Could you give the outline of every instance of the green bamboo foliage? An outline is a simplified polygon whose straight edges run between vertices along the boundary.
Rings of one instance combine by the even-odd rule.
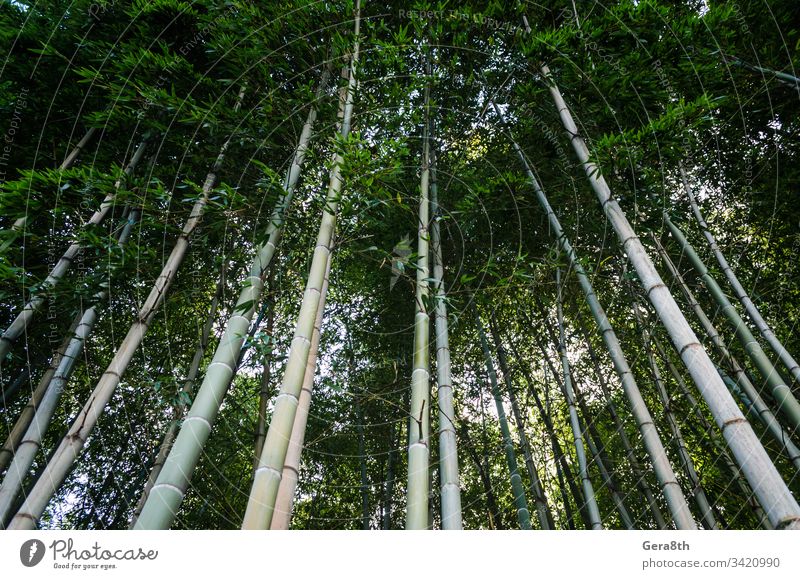
[[[307,364],[313,331],[336,224],[338,206],[342,187],[341,173],[344,162],[343,152],[337,152],[334,157],[326,201],[304,294],[279,394],[276,401],[264,446],[256,472],[243,522],[242,529],[266,529],[270,527],[276,500]],[[353,110],[354,93],[357,85],[356,70],[359,52],[360,16],[360,0],[356,1],[354,33],[354,43],[346,92],[341,98],[344,103],[340,132],[343,141],[350,133]]]
[[[108,296],[108,290],[102,290],[95,297],[95,303],[84,311],[78,324],[71,334],[69,344],[62,355],[40,402],[37,406],[30,425],[16,448],[12,462],[0,488],[0,529],[6,524],[27,475],[41,446],[44,434],[48,430],[62,393],[83,350],[85,344],[94,328],[103,304]],[[134,224],[139,220],[139,210],[132,210],[117,240],[118,245],[124,246],[130,235]]]
[[[49,501],[67,475],[113,394],[165,297],[189,248],[189,239],[199,224],[210,194],[217,181],[217,176],[232,138],[232,134],[224,143],[211,170],[206,177],[200,197],[195,203],[185,224],[167,260],[148,297],[140,309],[135,320],[88,400],[75,419],[67,434],[55,452],[32,490],[9,525],[9,529],[29,529],[34,527]],[[244,97],[246,87],[242,86],[234,109],[238,110]]]
[[[642,396],[616,334],[570,241],[566,236],[560,223],[523,152],[517,143],[511,138],[512,144],[533,188],[540,205],[547,215],[550,227],[559,244],[560,249],[566,254],[577,278],[599,330],[632,411],[663,493],[666,499],[675,524],[678,529],[693,529],[697,528],[684,495],[677,480],[649,410]],[[494,108],[500,118],[504,117],[495,103]]]
[[[577,411],[569,361],[566,348],[566,341],[563,314],[561,272],[558,267],[556,271],[557,295],[557,311],[559,331],[559,340],[558,347],[562,363],[564,394],[566,398],[569,412],[570,420],[582,484],[584,499],[591,524],[592,530],[601,530],[603,527],[593,488],[588,471],[588,463],[583,445],[582,431]]]
[[[289,530],[293,510],[295,493],[298,481],[302,450],[305,438],[306,427],[311,405],[314,381],[317,363],[324,309],[329,283],[330,268],[332,259],[329,257],[320,294],[320,300],[315,321],[309,354],[296,414],[288,447],[270,529],[275,530]]]
[[[782,427],[773,413],[764,401],[735,357],[731,354],[719,333],[702,308],[658,238],[653,236],[653,240],[664,262],[692,308],[723,362],[727,364],[735,376],[734,383],[720,367],[718,371],[727,385],[731,385],[730,390],[741,399],[747,411],[752,414],[763,423],[767,431],[780,446],[795,468],[800,471],[800,450],[792,441],[788,433]]]
[[[90,127],[82,138],[70,152],[58,168],[62,171],[71,167],[78,158],[96,132],[95,127]],[[12,226],[12,230],[17,233],[23,233],[28,221],[28,214],[17,219]],[[16,235],[6,240],[0,247],[0,252],[4,252],[16,239]]]
[[[514,446],[507,420],[501,394],[488,343],[480,316],[476,307],[475,314],[479,338],[483,353],[486,369],[495,403],[505,451],[506,459],[509,470],[513,497],[519,525],[521,530],[531,530],[530,512],[527,505],[527,501],[521,477],[519,473]]]
[[[27,330],[35,315],[41,308],[45,301],[47,291],[55,287],[64,276],[82,250],[81,244],[76,242],[70,245],[55,265],[41,285],[41,289],[26,305],[0,337],[0,366],[2,364],[17,339]],[[88,220],[87,226],[99,224],[108,216],[114,205],[115,192],[121,188],[133,172],[143,157],[146,149],[149,135],[145,135],[126,166],[122,176],[115,184],[113,192],[106,196],[99,208]]]
[[[429,268],[430,236],[429,232],[430,214],[429,188],[430,184],[430,146],[428,130],[429,89],[426,85],[424,93],[424,106],[426,113],[426,121],[423,130],[423,145],[418,222],[416,284],[413,363],[409,417],[407,505],[405,529],[410,530],[428,529],[429,464],[430,448],[430,357],[429,352],[430,316],[428,310],[430,301]]]
[[[786,349],[763,318],[759,310],[747,293],[719,248],[715,238],[704,218],[697,202],[685,171],[681,165],[680,172],[683,185],[696,219],[708,242],[723,272],[734,292],[761,335],[767,342],[797,382],[800,383],[800,365]]]
[[[439,455],[442,529],[447,530],[459,530],[463,528],[461,509],[461,497],[453,396],[446,296],[444,281],[444,267],[442,255],[440,225],[440,209],[438,203],[438,188],[436,168],[436,147],[432,146],[430,151],[431,159],[430,173],[431,221],[431,242],[434,284],[435,288],[435,308],[434,312],[435,328],[437,383],[437,398],[439,413]],[[435,137],[429,133],[429,139],[436,143]],[[431,120],[429,124],[432,130],[435,125]]]
[[[766,510],[772,524],[779,528],[800,529],[800,507],[733,399],[711,360],[677,305],[669,290],[661,278],[618,203],[612,196],[609,188],[599,169],[589,158],[589,151],[567,106],[546,65],[542,65],[541,73],[547,83],[562,122],[606,217],[612,225],[648,296],[705,400],[745,476]]]
[[[274,209],[267,230],[268,240],[259,246],[230,318],[187,415],[136,522],[134,529],[166,529],[171,525],[188,488],[193,473],[212,428],[225,394],[236,372],[238,359],[254,313],[261,297],[265,276],[280,241],[283,224],[302,170],[317,113],[317,102],[325,90],[328,73],[326,69],[320,82],[315,101],[311,105],[283,185],[283,192]]]
[[[784,415],[791,425],[790,432],[797,432],[800,427],[800,404],[782,378],[779,371],[775,368],[746,324],[720,287],[680,229],[665,215],[665,221],[675,239],[681,248],[682,253],[686,256],[703,281],[706,287],[734,329],[736,336],[769,387],[778,406],[778,410]]]

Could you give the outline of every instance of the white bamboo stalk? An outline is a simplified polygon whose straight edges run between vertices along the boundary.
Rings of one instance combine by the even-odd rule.
[[[441,241],[435,149],[435,145],[430,152],[431,162],[430,173],[431,223],[431,242],[434,284],[436,301],[434,314],[436,349],[437,395],[439,415],[439,458],[441,501],[441,523],[444,530],[463,530],[455,421],[449,340],[449,334]]]
[[[556,271],[557,295],[557,309],[559,332],[559,339],[558,348],[562,362],[564,393],[567,402],[574,444],[578,461],[584,499],[592,530],[602,530],[603,526],[593,487],[588,472],[588,465],[582,437],[582,431],[577,412],[575,401],[575,393],[572,382],[569,360],[567,354],[562,302],[562,294],[561,271],[558,267]]]
[[[250,494],[243,522],[242,529],[269,529],[290,439],[309,354],[314,325],[319,305],[324,278],[336,224],[336,218],[342,186],[343,153],[337,152],[334,157],[325,205],[307,281],[283,378],[280,392],[277,398]],[[354,34],[355,38],[346,93],[341,98],[344,103],[340,134],[343,140],[349,135],[352,119],[354,94],[356,87],[356,66],[359,52],[360,14],[360,0],[356,0]]]
[[[423,130],[423,147],[418,220],[417,255],[414,338],[413,367],[411,381],[411,397],[409,413],[407,508],[405,530],[428,529],[430,430],[430,318],[428,310],[430,290],[428,280],[430,276],[429,269],[430,236],[429,232],[430,214],[429,192],[430,184],[430,148],[428,130],[429,87],[427,85],[424,92],[426,120]]]
[[[771,523],[777,528],[800,529],[800,507],[766,453],[760,442],[719,376],[713,363],[695,335],[657,271],[618,203],[611,195],[611,191],[597,167],[589,158],[589,150],[581,136],[568,108],[546,65],[542,65],[541,72],[548,85],[565,129],[605,214],[615,231],[625,252],[635,269],[648,297],[667,330],[690,374],[697,385],[744,474],[766,511]]]
[[[685,171],[681,165],[680,170],[682,182],[696,219],[708,242],[725,276],[733,289],[735,294],[760,333],[780,359],[796,381],[800,384],[800,366],[794,358],[785,348],[762,316],[759,310],[747,293],[728,263],[708,225],[704,219],[689,182]]]
[[[283,470],[270,529],[275,530],[288,530],[293,512],[295,490],[298,482],[300,463],[312,397],[324,311],[324,307],[328,288],[331,263],[331,258],[329,257],[321,290],[320,300],[315,322],[304,378]]]
[[[189,239],[199,223],[231,140],[232,134],[223,145],[213,167],[206,177],[200,197],[196,202],[167,260],[148,297],[138,313],[137,317],[90,397],[80,412],[20,509],[9,525],[9,529],[32,529],[76,460],[91,432],[111,398],[123,375],[140,344],[177,273],[189,246]],[[244,97],[245,87],[241,87],[235,108],[238,109]]]
[[[72,263],[83,249],[79,242],[71,244],[52,269],[46,279],[42,282],[41,287],[0,337],[0,366],[6,357],[15,341],[22,335],[29,326],[36,312],[40,310],[45,301],[47,291],[55,287],[68,270]],[[114,191],[107,195],[96,212],[92,215],[87,223],[88,226],[101,223],[107,216],[111,210],[116,193],[122,186],[138,164],[144,154],[148,137],[145,136],[126,167],[121,178],[115,183]]]

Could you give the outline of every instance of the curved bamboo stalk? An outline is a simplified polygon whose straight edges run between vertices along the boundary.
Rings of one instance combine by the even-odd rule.
[[[724,274],[742,305],[760,333],[796,380],[800,381],[800,366],[777,338],[770,327],[762,317],[759,310],[742,286],[720,249],[716,240],[702,214],[684,168],[680,165],[680,172],[682,183],[697,222],[701,229]]]
[[[274,209],[267,229],[268,239],[256,249],[256,254],[230,317],[200,386],[163,465],[135,524],[134,529],[165,529],[170,527],[183,500],[205,444],[210,434],[224,397],[237,370],[237,362],[254,313],[260,299],[265,276],[281,238],[284,220],[301,173],[317,113],[317,102],[324,92],[327,81],[327,69],[319,85],[315,101],[311,105],[284,182],[284,191]]]
[[[561,250],[565,252],[574,271],[599,330],[632,411],[658,481],[678,529],[696,529],[695,522],[668,458],[662,442],[650,413],[638,387],[618,338],[570,241],[563,230],[560,223],[521,148],[509,135],[512,144],[534,190],[538,201],[547,215],[549,224]],[[503,118],[499,108],[493,103],[498,115]]]
[[[217,180],[217,173],[221,168],[224,157],[233,136],[229,136],[223,145],[211,171],[207,174],[200,197],[196,202],[168,258],[147,299],[140,309],[135,320],[88,400],[78,415],[24,503],[9,525],[9,529],[32,529],[76,460],[92,430],[106,407],[143,338],[175,277],[189,246],[189,239],[199,224],[210,194]],[[236,111],[244,98],[245,87],[241,88],[237,100]]]
[[[298,404],[289,444],[283,468],[270,529],[275,530],[289,530],[294,504],[294,497],[298,480],[301,456],[304,443],[307,422],[311,405],[313,390],[325,304],[329,283],[330,268],[332,259],[329,255],[320,293],[320,300],[315,320],[313,333],[301,391],[298,400]]]
[[[507,464],[509,469],[512,492],[519,525],[521,530],[531,530],[530,514],[521,477],[518,468],[513,444],[502,400],[497,378],[488,344],[479,313],[475,308],[476,323],[487,372],[498,415],[499,424],[503,440]]]
[[[282,382],[281,389],[276,401],[263,449],[255,476],[243,522],[242,529],[266,529],[270,527],[297,407],[307,364],[314,323],[318,309],[321,291],[336,224],[338,207],[342,185],[341,175],[344,159],[342,152],[337,152],[334,157],[326,200],[308,277]],[[340,134],[343,141],[350,133],[353,110],[354,93],[357,85],[356,68],[359,51],[360,13],[360,0],[356,0],[354,47],[350,64],[348,84],[340,98],[344,103]]]
[[[82,250],[81,244],[76,242],[71,244],[52,269],[41,285],[35,296],[31,298],[14,320],[0,337],[0,365],[1,365],[15,342],[25,331],[32,321],[34,316],[41,308],[45,301],[47,291],[55,287],[67,272],[72,263]],[[107,216],[111,210],[116,193],[130,176],[143,157],[149,136],[146,134],[125,168],[122,176],[115,184],[113,192],[106,196],[99,208],[90,218],[86,225],[90,226],[101,223]]]
[[[731,354],[722,338],[688,286],[681,274],[657,237],[653,234],[652,238],[661,257],[673,277],[681,289],[719,355],[734,374],[735,381],[731,380],[719,367],[718,372],[734,394],[741,399],[748,413],[754,414],[756,418],[762,422],[771,436],[778,444],[797,470],[800,471],[800,450],[793,442],[759,394],[736,358]]]
[[[439,414],[439,458],[442,529],[447,530],[463,530],[455,421],[449,340],[449,334],[440,229],[435,146],[430,151],[431,161],[430,171],[431,225],[431,242],[435,299],[434,319],[435,325],[437,384],[437,398]],[[436,143],[434,135],[428,135],[432,140]],[[435,126],[431,121],[430,126]]]
[[[700,276],[710,293],[733,327],[736,336],[771,390],[780,412],[788,419],[792,426],[791,431],[796,433],[800,427],[800,403],[793,395],[790,388],[786,385],[777,369],[773,365],[765,353],[745,322],[731,303],[687,239],[679,228],[665,214],[664,219],[673,236],[681,248],[682,253],[686,255],[693,267]]]
[[[597,167],[589,158],[589,150],[581,136],[568,108],[546,65],[541,65],[541,73],[547,83],[563,125],[605,214],[613,227],[647,294],[705,400],[745,476],[766,510],[772,524],[777,528],[800,529],[800,507],[773,464],[718,374],[711,360],[678,307],[669,290],[662,280],[618,203],[611,195],[611,191]]]
[[[603,528],[600,515],[593,488],[588,471],[588,464],[582,438],[582,432],[575,403],[575,394],[572,383],[569,359],[567,355],[562,301],[561,269],[557,268],[556,272],[557,294],[557,311],[559,330],[559,340],[558,347],[562,363],[564,394],[566,398],[569,412],[570,420],[582,484],[584,499],[593,530],[599,530]]]

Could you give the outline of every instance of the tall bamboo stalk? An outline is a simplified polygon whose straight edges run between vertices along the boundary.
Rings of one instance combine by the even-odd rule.
[[[570,420],[582,484],[584,499],[593,530],[599,530],[603,528],[600,515],[593,488],[588,471],[588,464],[583,444],[582,433],[575,402],[575,394],[572,382],[569,360],[567,354],[564,321],[563,316],[561,271],[558,267],[556,271],[557,295],[557,312],[559,331],[559,340],[558,347],[562,364],[564,393],[567,402]]]
[[[334,158],[326,200],[304,294],[279,394],[277,398],[258,467],[256,471],[242,527],[246,529],[266,529],[270,527],[287,451],[306,368],[315,319],[317,314],[323,282],[335,229],[342,182],[341,172],[345,161],[342,152],[337,152]],[[342,140],[346,139],[350,132],[353,109],[353,99],[357,83],[356,72],[359,50],[360,16],[360,0],[356,0],[354,34],[355,38],[346,93],[339,99],[344,102],[340,133]]]
[[[608,458],[603,441],[594,423],[594,419],[585,400],[579,384],[573,374],[572,381],[577,405],[584,419],[580,429],[584,432],[586,445],[600,474],[604,485],[609,491],[623,526],[629,530],[635,528],[635,523],[625,503],[618,484],[614,477],[613,469],[608,463]]]
[[[427,84],[424,90],[424,108],[426,117],[423,132],[423,147],[418,220],[416,284],[413,364],[409,418],[407,507],[406,516],[406,530],[428,529],[429,460],[430,450],[430,335],[429,295],[430,211],[429,187],[430,181],[430,149],[428,121],[430,90]]]
[[[436,147],[432,145],[430,153],[431,162],[430,171],[430,191],[432,219],[430,229],[435,300],[434,318],[435,324],[437,385],[437,398],[439,414],[439,464],[441,488],[441,522],[443,530],[459,530],[463,528],[461,508],[461,500],[453,394],[446,296],[444,284],[444,266],[442,254],[440,226],[440,210],[438,202],[438,189],[436,167]],[[429,133],[429,138],[435,144],[435,137]],[[430,121],[431,133],[435,124]]]
[[[200,369],[200,366],[208,345],[212,328],[217,318],[217,312],[219,304],[225,285],[227,269],[227,262],[223,262],[219,278],[204,325],[201,329],[198,344],[188,369],[180,394],[191,394]],[[129,529],[133,528],[161,471],[174,442],[178,432],[180,421],[185,413],[185,403],[179,402],[173,406],[173,417],[168,425],[149,475],[130,522]]]
[[[586,527],[590,528],[591,524],[583,504],[581,491],[574,482],[574,477],[565,453],[559,441],[549,410],[549,402],[547,407],[543,404],[530,373],[521,363],[518,367],[529,386],[529,393],[533,399],[540,417],[545,426],[551,445],[556,465],[556,471],[568,526],[571,530],[575,528],[572,511],[567,491],[568,488],[578,507]],[[555,381],[562,387],[558,378],[558,374],[553,366],[544,344],[538,334],[534,331],[533,336],[545,362],[545,377],[548,369],[553,376]],[[514,357],[520,360],[520,354],[512,341],[511,346]]]
[[[789,435],[782,427],[773,413],[765,403],[736,358],[731,354],[719,333],[702,308],[674,263],[657,237],[653,234],[652,238],[663,260],[671,274],[681,289],[719,355],[734,374],[735,382],[731,382],[735,388],[734,392],[743,402],[748,413],[753,413],[757,419],[762,422],[771,436],[780,446],[782,450],[789,458],[796,469],[800,470],[800,450],[792,441]],[[728,386],[727,375],[717,368]]]
[[[635,269],[648,297],[663,323],[706,402],[742,470],[776,528],[800,529],[800,507],[783,480],[747,421],[731,396],[708,355],[698,340],[657,271],[618,203],[611,195],[611,191],[598,168],[589,158],[589,151],[567,106],[546,65],[541,65],[541,73],[548,86],[565,129],[604,212],[614,229],[624,250]]]
[[[503,440],[507,464],[510,472],[510,478],[513,498],[519,525],[522,530],[531,530],[530,512],[527,505],[527,501],[521,477],[519,473],[514,447],[510,432],[494,366],[486,337],[479,314],[476,308],[475,313],[477,329],[492,392],[495,402],[501,432]]]
[[[511,405],[512,411],[517,428],[530,483],[530,487],[536,506],[537,516],[541,529],[545,530],[554,529],[554,523],[550,509],[533,457],[529,440],[525,431],[525,425],[515,392],[510,369],[495,318],[494,311],[490,316],[490,331],[492,335],[498,357],[498,361]]]
[[[729,300],[680,229],[665,214],[664,219],[673,236],[690,262],[701,278],[714,299],[734,329],[736,336],[771,390],[773,396],[778,406],[778,410],[790,421],[792,433],[800,430],[800,404],[784,381],[779,372],[774,366],[736,309]]]
[[[71,336],[68,346],[65,350],[40,402],[37,406],[31,423],[15,451],[12,462],[0,488],[0,529],[4,526],[12,514],[14,504],[23,487],[26,476],[41,446],[43,438],[49,427],[64,389],[95,325],[101,308],[108,296],[108,290],[103,290],[94,297],[94,304],[84,311],[79,322]],[[130,214],[117,242],[119,246],[124,246],[130,235],[134,223],[138,222],[139,210],[134,210]]]
[[[575,273],[588,305],[613,364],[640,432],[659,484],[666,499],[675,524],[678,529],[696,529],[696,525],[671,465],[651,415],[638,387],[618,338],[575,251],[565,233],[543,190],[535,176],[533,170],[519,145],[509,136],[512,144],[533,188],[537,198],[547,216],[550,227],[559,244],[560,249],[566,254]],[[496,113],[503,119],[500,109],[493,102]]]
[[[189,486],[191,477],[210,434],[224,397],[236,372],[238,359],[254,313],[260,300],[265,277],[282,236],[283,224],[301,173],[317,113],[317,103],[326,87],[328,73],[325,69],[315,99],[311,105],[294,153],[293,159],[284,181],[282,193],[274,209],[266,232],[267,240],[258,247],[247,276],[243,282],[237,301],[193,402],[136,522],[134,529],[166,529],[172,524]]]
[[[298,400],[298,405],[283,468],[270,529],[275,530],[284,530],[289,529],[294,503],[294,496],[298,481],[301,456],[304,443],[307,422],[310,410],[314,383],[325,303],[329,284],[331,261],[329,257],[320,294],[320,300],[315,320],[310,349],[301,391]]]
[[[780,359],[796,381],[800,382],[800,365],[785,348],[762,316],[759,310],[747,293],[721,251],[711,231],[702,214],[685,171],[681,165],[680,172],[683,185],[696,219],[708,242],[724,274],[742,305],[760,333]]]
[[[39,479],[9,526],[12,529],[32,529],[78,457],[89,435],[106,407],[166,295],[189,248],[189,239],[199,224],[210,194],[215,184],[231,139],[232,134],[224,143],[211,170],[207,175],[199,198],[195,203],[181,232],[148,297],[140,309],[127,334],[85,405],[79,413]],[[244,97],[245,89],[244,85],[239,93],[235,109],[238,109]]]
[[[45,301],[47,292],[55,287],[66,273],[73,262],[83,249],[79,241],[70,245],[49,273],[34,297],[30,299],[23,309],[0,337],[0,364],[1,366],[15,341],[27,330],[35,315],[41,308]],[[116,191],[120,189],[132,173],[142,158],[144,154],[149,135],[145,135],[124,170],[123,174],[114,185],[114,191],[106,196],[99,208],[89,219],[85,226],[90,226],[101,223],[107,216],[112,209]]]

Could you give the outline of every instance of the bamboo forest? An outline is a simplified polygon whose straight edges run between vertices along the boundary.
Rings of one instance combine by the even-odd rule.
[[[0,4],[0,134],[0,529],[648,530],[800,530],[800,12],[791,0],[577,0],[525,1],[6,0]]]

